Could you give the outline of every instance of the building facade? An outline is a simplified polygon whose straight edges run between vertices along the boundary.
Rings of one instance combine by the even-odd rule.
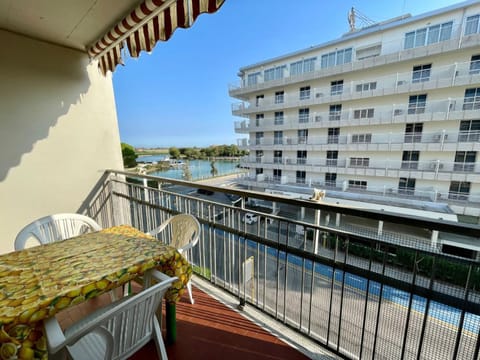
[[[249,155],[243,162],[251,171],[243,183],[253,189],[299,196],[312,193],[312,188],[326,189],[327,196],[352,200],[390,203],[405,207],[422,204],[447,207],[454,214],[471,216],[477,222],[480,213],[480,1],[468,1],[417,16],[405,15],[360,29],[353,29],[338,39],[300,51],[241,68],[239,73],[240,85],[230,86],[229,95],[242,101],[233,105],[232,113],[243,118],[235,123],[235,131],[246,136],[238,141],[240,148],[249,150]]]

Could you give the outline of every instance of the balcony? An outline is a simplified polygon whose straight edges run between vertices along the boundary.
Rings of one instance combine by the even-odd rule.
[[[317,344],[318,352],[326,349],[345,358],[399,358],[400,354],[432,359],[472,359],[478,349],[475,335],[480,327],[480,295],[477,291],[480,268],[478,261],[472,260],[480,249],[475,245],[479,232],[478,226],[424,219],[412,216],[334,206],[311,201],[293,199],[233,188],[215,187],[177,180],[135,175],[126,181],[124,172],[109,172],[101,191],[88,202],[87,212],[104,226],[126,223],[145,231],[157,225],[173,213],[186,212],[196,215],[202,225],[202,236],[191,260],[198,278],[205,278],[212,286],[227,292],[239,303],[254,308]],[[239,207],[195,197],[198,188],[240,196],[242,200]],[[241,220],[246,211],[258,214],[259,221],[248,225]],[[211,340],[218,347],[220,337]],[[458,251],[452,256],[452,243]]]
[[[294,92],[284,95],[284,102],[280,104],[276,102],[274,96],[268,96],[260,103],[252,106],[247,102],[241,102],[232,105],[232,114],[238,116],[246,116],[253,113],[272,111],[280,109],[296,108],[300,106],[310,106],[368,98],[372,98],[389,95],[398,95],[421,91],[427,91],[433,89],[449,88],[453,86],[462,86],[477,83],[480,78],[480,72],[470,72],[471,62],[464,62],[432,68],[428,73],[424,71],[411,71],[393,74],[376,78],[371,81],[355,81],[345,82],[341,88],[337,85],[316,87],[312,89],[311,97],[299,101],[298,93]]]
[[[469,120],[478,118],[476,107],[480,106],[476,102],[474,106],[464,106],[464,98],[453,98],[441,100],[429,101],[418,106],[413,106],[408,104],[408,96],[405,94],[404,102],[399,104],[376,106],[373,104],[367,105],[373,109],[370,116],[362,116],[360,111],[365,109],[350,108],[342,107],[342,110],[332,114],[328,110],[314,107],[309,109],[309,115],[305,115],[299,116],[296,114],[285,115],[283,123],[281,124],[276,123],[274,117],[266,117],[255,123],[251,120],[245,120],[235,123],[235,131],[238,133],[246,133],[256,131],[267,131],[295,129],[301,124],[305,127],[312,128],[321,128],[349,126],[388,125],[409,122],[425,122],[447,120]]]
[[[265,81],[261,80],[255,84],[250,85],[242,84],[230,85],[229,90],[230,96],[242,99],[248,99],[248,97],[256,92],[275,87],[284,87],[288,85],[296,84],[355,71],[362,71],[376,67],[415,59],[423,57],[447,52],[457,50],[458,47],[465,48],[476,46],[480,38],[480,34],[474,34],[466,36],[461,36],[461,30],[458,26],[453,32],[452,39],[425,46],[408,49],[404,49],[404,38],[398,38],[382,42],[382,52],[379,56],[358,60],[345,64],[319,70],[320,64],[315,64],[318,70],[289,77],[288,72],[284,78],[271,81]],[[434,81],[445,79],[447,72],[436,75]],[[465,73],[470,75],[468,71],[466,72],[460,67],[458,74],[455,71],[451,74],[461,76]],[[332,93],[329,87],[326,92],[317,92],[324,95]],[[385,88],[389,87],[392,89],[397,88],[385,84]],[[441,80],[438,85],[445,87],[446,81],[443,86]]]

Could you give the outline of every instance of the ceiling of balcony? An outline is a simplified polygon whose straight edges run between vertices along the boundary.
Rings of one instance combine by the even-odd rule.
[[[0,29],[6,30],[59,45],[84,51],[97,40],[102,37],[116,24],[132,11],[143,0],[0,0]]]

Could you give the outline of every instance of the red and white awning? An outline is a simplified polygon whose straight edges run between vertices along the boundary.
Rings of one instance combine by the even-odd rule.
[[[104,75],[109,71],[114,71],[116,66],[122,62],[121,52],[126,43],[130,56],[137,58],[142,50],[150,52],[159,40],[167,41],[177,28],[187,28],[191,26],[199,15],[203,13],[215,13],[226,0],[146,0],[120,22],[99,41],[89,48],[88,53],[90,57],[99,60],[99,68]]]

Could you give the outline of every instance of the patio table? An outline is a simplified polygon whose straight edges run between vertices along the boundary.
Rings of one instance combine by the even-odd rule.
[[[167,339],[175,339],[175,334],[168,334],[170,330],[175,332],[175,324],[171,324],[172,309],[183,293],[192,272],[191,266],[177,250],[129,226],[117,226],[97,232],[82,235],[66,240],[0,255],[0,359],[44,359],[48,358],[42,320],[55,315],[59,311],[97,296],[123,285],[153,267],[170,276],[178,276],[179,280],[174,283],[165,296],[170,312],[170,325],[173,329],[167,328]]]

